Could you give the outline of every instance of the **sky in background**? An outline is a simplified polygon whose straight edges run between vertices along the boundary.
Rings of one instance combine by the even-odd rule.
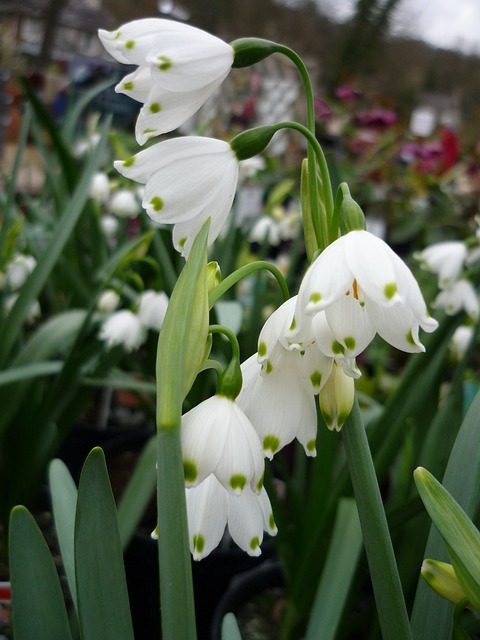
[[[413,37],[418,37],[435,46],[460,50],[467,53],[475,53],[480,54],[480,0],[400,0],[392,26],[393,33],[409,35]],[[320,7],[327,12],[341,20],[347,19],[351,16],[356,4],[356,0],[317,0]]]

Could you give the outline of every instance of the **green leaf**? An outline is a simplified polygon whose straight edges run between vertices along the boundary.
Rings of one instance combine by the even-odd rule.
[[[114,500],[110,486],[103,451],[96,447],[89,455],[83,468],[79,485],[75,523],[75,565],[78,611],[82,639],[87,640],[134,640],[122,553]]]
[[[155,467],[156,459],[156,434],[148,442],[145,446],[119,502],[118,509],[118,522],[122,547],[125,549],[140,521],[154,493],[156,485],[156,471]]]
[[[77,502],[77,488],[65,464],[60,459],[53,459],[49,467],[49,482],[55,527],[65,571],[73,602],[77,609],[77,598],[76,591],[74,545],[75,517]]]
[[[469,600],[476,609],[480,611],[480,533],[465,512],[442,485],[425,468],[417,468],[414,473],[415,482],[421,498],[432,520],[446,544],[448,553],[455,571],[456,576],[463,587]]]
[[[317,591],[306,635],[304,640],[334,640],[343,609],[349,592],[363,545],[363,539],[355,500],[348,498],[340,499],[337,514],[325,565]]]
[[[13,509],[10,522],[10,561],[12,592],[13,622],[15,640],[71,640],[71,635],[66,608],[56,568],[46,542],[33,517],[25,507],[19,506]]]
[[[469,517],[473,517],[476,511],[478,502],[478,488],[480,484],[480,457],[478,421],[478,417],[480,410],[480,393],[478,393],[469,410],[462,424],[452,449],[443,479],[443,485],[461,506]],[[415,640],[450,640],[452,626],[453,606],[445,600],[438,597],[423,580],[420,580],[415,598],[411,624]],[[432,525],[426,547],[424,557],[440,560],[447,560],[445,546],[440,535],[433,524]]]
[[[221,636],[221,640],[242,640],[239,628],[234,614],[230,612],[225,615],[222,622]]]
[[[0,373],[0,386],[23,381],[56,373],[60,370],[63,364],[61,361],[54,361],[50,362],[39,362],[9,369]]]

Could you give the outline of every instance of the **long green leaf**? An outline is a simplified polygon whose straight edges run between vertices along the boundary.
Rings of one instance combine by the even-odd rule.
[[[82,471],[79,485],[75,523],[75,565],[78,611],[82,640],[134,640],[121,546],[114,500],[110,486],[103,451],[97,447],[89,454]]]
[[[77,488],[65,464],[60,459],[55,459],[50,463],[49,472],[49,482],[55,527],[65,571],[73,602],[77,608],[76,584],[75,577],[74,540],[76,506],[77,502]]]
[[[46,362],[38,362],[18,367],[15,367],[0,373],[0,386],[14,383],[38,377],[49,375],[56,373],[62,368],[62,361],[48,361]]]
[[[156,483],[156,471],[155,467],[156,459],[156,434],[148,441],[143,450],[135,468],[123,493],[118,506],[118,521],[122,548],[125,549],[140,521],[144,513],[149,502],[154,494]]]
[[[12,511],[10,526],[10,560],[12,591],[13,623],[15,640],[70,640],[71,636],[66,608],[54,562],[44,538],[29,511],[22,505]]]
[[[351,499],[344,498],[339,501],[339,505],[325,566],[317,592],[309,623],[305,640],[334,640],[343,609],[350,589],[362,548],[362,534],[355,501]]]
[[[472,518],[477,507],[479,497],[478,490],[480,483],[480,432],[479,428],[480,402],[480,392],[474,400],[462,424],[451,452],[442,483],[445,488],[461,506],[468,516]],[[441,598],[428,586],[424,580],[420,578],[415,598],[411,621],[413,635],[415,640],[449,640],[452,627],[453,605]],[[441,536],[432,524],[425,551],[424,557],[438,560],[449,561]]]

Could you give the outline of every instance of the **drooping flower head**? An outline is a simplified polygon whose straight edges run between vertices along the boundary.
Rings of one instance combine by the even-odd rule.
[[[440,288],[446,287],[457,280],[464,266],[467,256],[467,248],[465,243],[461,241],[446,241],[433,244],[421,251],[414,254],[415,258],[420,261],[422,268],[438,275]]]
[[[351,368],[351,362],[369,343],[377,333],[392,346],[407,352],[419,352],[425,350],[419,339],[419,328],[431,333],[439,324],[428,314],[425,302],[415,278],[405,263],[392,251],[384,241],[366,231],[354,230],[339,238],[325,249],[309,268],[301,284],[293,323],[288,335],[289,341],[300,346],[305,343],[305,325],[311,331],[307,316],[314,316],[311,324],[320,349],[325,355],[334,357],[337,362],[343,365],[346,372]]]
[[[165,19],[149,18],[132,21],[111,32],[100,30],[99,37],[108,53],[121,63],[138,65],[137,69],[122,80],[116,87],[116,91],[127,95],[143,104],[136,125],[136,138],[141,145],[150,138],[173,130],[182,124],[199,109],[220,85],[232,67],[234,56],[232,47],[216,37],[192,26]]]
[[[138,348],[144,342],[146,335],[146,330],[140,321],[138,316],[128,309],[115,312],[107,318],[100,329],[99,338],[105,342],[108,347],[113,347],[121,344],[127,351],[132,351]]]
[[[237,186],[239,163],[230,145],[224,141],[205,137],[187,136],[164,141],[140,152],[125,161],[115,161],[115,167],[122,175],[145,185],[142,203],[148,214],[155,222],[174,224],[173,235],[174,247],[187,257],[194,239],[205,221],[210,217],[209,244],[213,242],[219,234],[230,211]]]

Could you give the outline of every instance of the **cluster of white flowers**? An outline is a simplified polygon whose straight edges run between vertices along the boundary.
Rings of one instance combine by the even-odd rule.
[[[310,457],[316,454],[317,416],[316,395],[327,427],[340,431],[352,408],[354,396],[354,379],[361,375],[355,360],[377,333],[390,344],[409,353],[423,351],[418,330],[433,331],[438,324],[429,315],[418,284],[406,265],[382,240],[365,231],[351,231],[328,246],[307,271],[297,296],[287,301],[268,318],[258,340],[258,352],[241,365],[243,385],[238,395],[223,392],[221,385],[215,396],[204,401],[182,417],[181,431],[191,552],[196,560],[205,557],[217,546],[227,527],[236,544],[253,556],[259,554],[264,532],[277,533],[271,507],[263,485],[264,462],[296,437]],[[131,22],[113,32],[99,31],[106,50],[119,62],[137,65],[137,69],[123,79],[116,89],[143,104],[135,126],[138,144],[182,126],[220,85],[236,61],[234,47],[196,28],[166,20],[150,19]],[[209,245],[218,237],[231,209],[238,182],[241,163],[249,153],[224,141],[194,135],[165,140],[115,164],[118,172],[144,186],[142,204],[150,218],[159,223],[173,224],[173,246],[188,259],[193,241],[206,220],[210,218]],[[294,231],[261,220],[254,233],[273,242]],[[105,323],[103,339],[119,341],[126,325],[141,324],[132,312],[121,311],[122,329],[115,334]],[[141,340],[141,329],[130,344]],[[114,324],[115,314],[107,322]]]
[[[414,256],[419,261],[422,268],[438,275],[438,285],[440,290],[433,304],[434,308],[442,309],[449,315],[454,315],[463,310],[475,323],[479,318],[479,304],[478,293],[471,282],[464,274],[464,269],[480,258],[477,247],[470,251],[464,241],[445,241],[430,245],[421,252],[417,252]]]
[[[120,300],[119,294],[109,288],[103,292],[98,301],[97,307],[101,312],[109,314],[100,329],[99,338],[110,347],[121,345],[128,351],[132,351],[138,348],[146,339],[148,330],[160,331],[168,305],[168,296],[163,292],[158,293],[152,290],[146,290],[140,294],[136,307],[136,312],[129,309],[116,310]]]

